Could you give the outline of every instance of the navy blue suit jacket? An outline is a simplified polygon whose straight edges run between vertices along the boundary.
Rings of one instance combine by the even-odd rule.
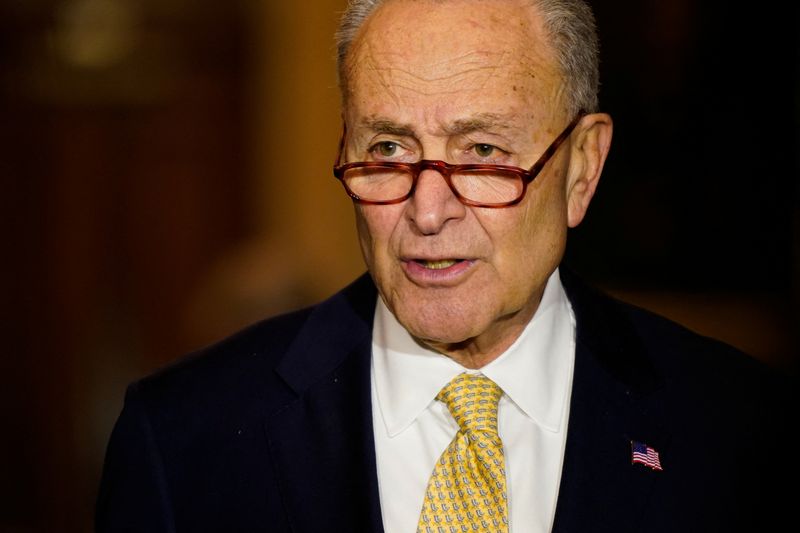
[[[377,293],[366,275],[345,290],[312,308],[268,320],[132,385],[109,444],[97,507],[96,525],[99,532],[382,532],[374,448],[370,392],[371,329]],[[554,527],[555,532],[607,532],[772,531],[788,512],[789,493],[778,485],[788,474],[794,456],[781,435],[789,413],[782,380],[750,358],[721,343],[694,334],[674,323],[596,293],[567,273],[561,275],[577,319],[576,361],[565,457]],[[663,472],[631,462],[631,440],[645,443],[660,452]]]

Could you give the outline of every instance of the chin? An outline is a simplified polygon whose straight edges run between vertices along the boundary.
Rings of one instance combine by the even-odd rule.
[[[402,307],[395,312],[399,322],[416,338],[426,344],[433,345],[450,345],[464,343],[476,337],[483,331],[488,329],[489,319],[476,313],[472,310],[467,310],[460,306],[455,307],[449,306],[444,302],[439,301],[425,306]],[[482,327],[485,323],[486,327]]]

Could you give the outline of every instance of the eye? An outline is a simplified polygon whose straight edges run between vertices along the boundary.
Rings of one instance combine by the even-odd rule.
[[[495,151],[496,151],[496,147],[492,145],[488,144],[476,144],[473,148],[476,154],[480,157],[484,158],[492,156]]]
[[[384,141],[378,143],[372,147],[370,151],[380,156],[385,157],[391,157],[396,155],[400,146],[396,143],[391,141]]]

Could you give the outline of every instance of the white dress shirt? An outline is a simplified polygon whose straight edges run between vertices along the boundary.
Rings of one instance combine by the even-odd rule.
[[[550,531],[553,523],[564,455],[575,349],[575,322],[573,313],[556,270],[549,279],[540,304],[533,318],[513,345],[496,359],[477,371],[468,370],[449,358],[419,345],[399,323],[379,298],[374,321],[372,352],[372,404],[381,510],[386,533],[413,533],[416,529],[426,487],[435,462],[458,431],[458,426],[444,404],[434,400],[440,389],[460,372],[478,372],[493,380],[505,391],[499,403],[498,428],[505,452],[510,532],[533,533]]]

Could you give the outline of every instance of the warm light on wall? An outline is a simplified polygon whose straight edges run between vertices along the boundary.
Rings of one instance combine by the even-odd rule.
[[[57,24],[51,36],[51,44],[60,58],[68,65],[79,68],[100,69],[114,66],[126,58],[137,45],[141,13],[134,3],[121,0],[70,0],[57,10],[56,15]]]

